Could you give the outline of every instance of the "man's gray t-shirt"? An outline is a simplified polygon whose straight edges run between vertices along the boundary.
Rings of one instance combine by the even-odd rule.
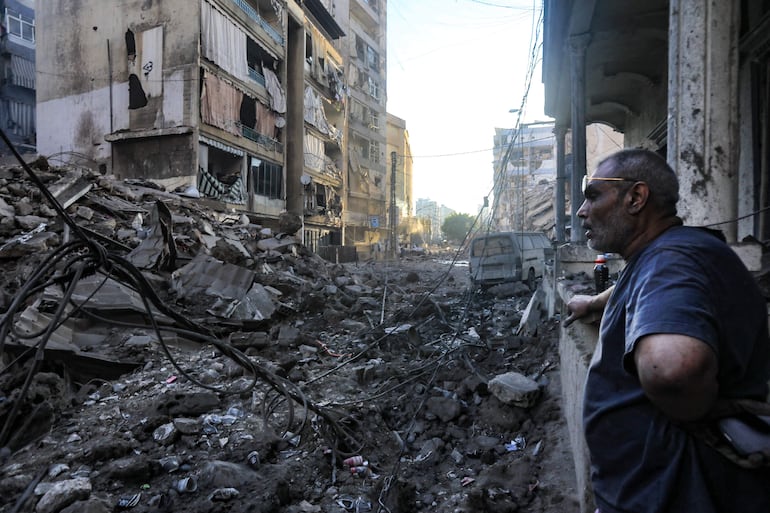
[[[584,402],[584,427],[592,463],[592,479],[597,505],[603,513],[627,512],[640,513],[686,512],[711,513],[770,511],[770,472],[741,469],[684,431],[653,406],[642,390],[633,366],[633,351],[640,338],[655,333],[681,334],[696,338],[713,348],[719,360],[719,396],[765,399],[770,375],[770,346],[767,327],[768,318],[766,302],[753,278],[733,250],[712,234],[702,229],[678,226],[666,231],[630,260],[620,277],[605,310],[601,324],[599,340],[587,379]]]

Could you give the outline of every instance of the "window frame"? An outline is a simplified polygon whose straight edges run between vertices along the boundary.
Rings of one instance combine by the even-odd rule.
[[[250,175],[252,182],[253,194],[266,197],[270,199],[283,199],[283,168],[280,164],[262,159],[251,157],[250,170]],[[259,161],[259,165],[255,166],[255,161]]]
[[[34,18],[29,18],[16,10],[6,7],[5,12],[5,25],[7,28],[8,35],[23,41],[34,45],[36,40],[35,33],[35,22]],[[31,37],[25,37],[25,26],[31,31]],[[14,23],[18,24],[18,33],[14,32],[12,25]]]

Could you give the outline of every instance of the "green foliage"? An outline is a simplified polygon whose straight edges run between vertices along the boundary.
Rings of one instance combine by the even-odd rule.
[[[461,243],[474,223],[474,218],[468,214],[452,214],[445,219],[441,227],[441,230],[447,239],[453,242]]]

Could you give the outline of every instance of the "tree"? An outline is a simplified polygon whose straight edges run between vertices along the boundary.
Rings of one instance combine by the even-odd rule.
[[[452,214],[445,219],[441,227],[442,231],[448,240],[459,243],[463,241],[473,225],[475,218],[467,214]]]

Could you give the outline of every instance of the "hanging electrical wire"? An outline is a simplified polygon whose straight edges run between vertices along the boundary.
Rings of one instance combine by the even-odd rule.
[[[21,388],[12,398],[13,403],[0,431],[0,447],[7,443],[33,380],[44,359],[44,353],[53,333],[68,319],[76,315],[83,315],[111,322],[86,309],[86,303],[99,287],[84,301],[74,302],[73,295],[80,280],[88,276],[102,275],[101,284],[112,278],[139,294],[144,308],[144,317],[153,331],[164,354],[175,368],[194,385],[225,394],[241,394],[254,388],[259,380],[264,381],[273,392],[289,401],[290,407],[288,418],[279,432],[287,433],[298,426],[303,428],[311,411],[327,423],[327,431],[347,446],[354,446],[360,443],[344,424],[348,414],[324,408],[309,399],[297,386],[260,365],[229,344],[219,339],[212,330],[180,314],[160,299],[141,271],[119,253],[107,249],[100,241],[108,242],[119,251],[130,249],[82,227],[75,222],[22,157],[1,128],[0,136],[26,173],[74,236],[73,240],[63,244],[46,256],[16,293],[8,308],[0,317],[0,356],[4,355],[6,340],[10,337],[19,340],[37,340],[26,353],[34,355]],[[164,331],[175,331],[194,341],[212,345],[222,354],[231,359],[253,377],[247,387],[230,388],[216,387],[202,383],[179,365],[166,344]],[[59,288],[64,292],[51,315],[50,323],[38,333],[22,333],[15,329],[14,322],[21,309],[49,287]],[[158,312],[173,320],[176,326],[160,326],[156,319]],[[294,411],[294,402],[302,406],[303,416],[297,420]],[[2,375],[19,361],[18,358],[0,370]],[[266,419],[273,412],[268,408],[265,412]]]

